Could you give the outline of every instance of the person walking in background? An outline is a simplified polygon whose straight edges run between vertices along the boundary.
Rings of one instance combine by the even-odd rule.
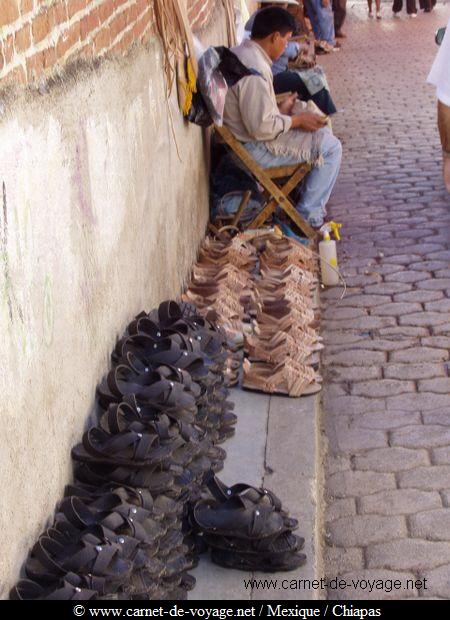
[[[437,107],[438,127],[439,131],[443,157],[443,176],[446,189],[450,194],[450,73],[449,69],[450,65],[450,20],[449,20],[444,38],[427,79],[427,82],[435,86],[438,103]]]
[[[417,11],[416,0],[406,0],[406,6],[407,14],[411,17],[417,17]],[[394,17],[400,17],[399,13],[402,9],[403,4],[403,0],[394,0],[392,10],[394,14]]]
[[[331,0],[305,0],[305,4],[310,21],[314,32],[315,38],[319,41],[324,41],[330,45],[333,49],[340,46],[336,45],[333,12],[331,4]]]
[[[429,12],[433,9],[436,4],[436,0],[419,0],[419,7],[425,12]]]
[[[377,19],[381,19],[381,0],[375,0],[376,8],[376,17]],[[373,15],[372,9],[373,1],[374,0],[367,0],[368,2],[368,14],[371,19]]]
[[[346,36],[342,31],[342,27],[346,17],[346,6],[347,0],[332,0],[332,7],[334,15],[334,20],[335,38],[345,38]]]

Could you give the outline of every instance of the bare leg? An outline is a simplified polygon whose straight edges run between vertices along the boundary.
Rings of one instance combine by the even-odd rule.
[[[379,13],[381,10],[381,0],[375,0],[376,2],[376,11]]]
[[[368,8],[370,15],[372,12],[372,0],[367,0],[368,4]]]
[[[440,101],[438,101],[438,126],[443,153],[443,178],[448,192],[450,193],[450,107],[445,105]]]

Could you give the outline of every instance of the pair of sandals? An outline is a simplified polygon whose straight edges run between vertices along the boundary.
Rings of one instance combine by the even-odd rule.
[[[215,476],[210,475],[206,481],[209,490],[214,499],[201,501],[196,504],[193,513],[194,522],[207,546],[211,548],[212,561],[223,566],[243,570],[260,570],[264,571],[285,570],[293,570],[306,562],[306,555],[298,553],[304,546],[304,539],[291,533],[298,527],[298,521],[289,517],[288,513],[282,508],[281,502],[271,491],[245,484],[238,484],[228,487]]]
[[[121,402],[125,396],[134,395],[138,401],[142,401],[148,404],[170,408],[175,406],[194,413],[196,409],[196,398],[200,393],[200,388],[192,379],[190,373],[184,372],[182,366],[158,366],[157,370],[152,370],[150,366],[145,366],[141,373],[137,368],[127,364],[120,364],[111,370],[97,390],[100,405],[105,409],[112,403]],[[137,357],[130,358],[136,363]]]
[[[294,240],[284,237],[280,239],[273,237],[267,241],[263,254],[260,259],[265,266],[279,268],[280,265],[291,264],[297,265],[312,274],[317,273],[317,260],[314,254],[309,248]]]
[[[32,580],[26,579],[20,580],[16,586],[14,586],[10,592],[10,600],[69,600],[78,601],[97,600],[100,596],[97,589],[92,589],[92,578],[82,577],[74,573],[70,572],[50,586],[44,586],[39,584]]]
[[[104,536],[102,528],[93,528],[89,531],[83,533],[66,523],[55,523],[54,527],[50,528],[42,535],[34,546],[25,566],[25,571],[29,579],[39,584],[50,586],[62,579],[69,573],[74,573],[85,580],[92,579],[89,589],[102,593],[109,593],[117,591],[119,587],[125,583],[132,573],[134,564],[131,557],[136,550],[137,542],[132,544],[124,536],[125,545],[119,542],[112,542]]]
[[[227,264],[231,264],[239,268],[249,271],[256,265],[257,259],[255,249],[249,242],[242,233],[235,235],[231,240],[218,240],[211,237],[206,237],[200,249],[199,255],[200,263],[222,266]]]
[[[301,336],[297,339],[286,333],[280,332],[280,333],[266,340],[254,335],[246,337],[246,350],[249,361],[253,362],[258,361],[266,362],[275,365],[282,364],[287,358],[291,358],[302,365],[310,366],[317,371],[320,360],[319,356],[317,352],[319,344],[311,345],[304,341]]]
[[[186,304],[180,305],[173,301],[162,302],[158,310],[148,314],[143,312],[134,319],[128,327],[128,336],[146,335],[156,342],[169,337],[184,350],[192,351],[204,357],[204,362],[211,366],[211,361],[217,362],[224,359],[225,355],[224,346],[226,341],[223,333],[219,331],[211,321],[199,315],[197,310]]]
[[[242,319],[243,315],[243,309],[240,301],[241,293],[237,293],[234,287],[230,287],[227,283],[222,286],[208,288],[191,285],[182,296],[183,300],[193,303],[201,310],[206,311],[211,309],[216,311],[224,321],[234,324],[238,324]]]
[[[286,283],[296,283],[296,285],[301,286],[305,294],[312,294],[318,285],[318,280],[316,276],[309,271],[296,264],[289,261],[284,261],[276,266],[271,264],[267,266],[262,259],[260,271],[262,280],[276,287],[282,286]]]
[[[267,362],[251,362],[247,359],[244,360],[243,367],[243,388],[250,390],[273,394],[280,394],[292,397],[297,397],[316,394],[322,390],[322,377],[316,372],[312,366],[299,362],[292,358],[286,358],[284,361],[275,365]]]
[[[219,271],[216,266],[210,264],[206,265],[197,262],[192,269],[191,280],[191,284],[198,286],[206,286],[223,285],[225,284],[239,292],[248,285],[249,276],[248,272],[231,264],[224,266],[220,266]]]
[[[281,299],[278,301],[267,303],[258,307],[256,311],[256,323],[263,328],[272,329],[274,332],[287,331],[293,326],[304,329],[309,328],[317,329],[319,323],[318,319],[312,310],[301,307],[297,307],[285,300]]]

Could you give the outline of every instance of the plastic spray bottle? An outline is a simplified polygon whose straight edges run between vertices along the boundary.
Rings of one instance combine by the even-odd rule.
[[[319,250],[321,269],[322,283],[326,286],[334,286],[338,285],[340,280],[339,276],[336,245],[336,241],[331,239],[330,235],[332,232],[337,240],[340,240],[339,230],[342,225],[335,222],[329,222],[320,228],[320,231],[323,235],[323,240],[319,242]]]

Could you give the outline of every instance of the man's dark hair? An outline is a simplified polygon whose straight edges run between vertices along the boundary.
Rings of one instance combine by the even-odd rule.
[[[285,9],[278,7],[268,7],[259,11],[255,17],[252,28],[251,35],[251,39],[263,39],[278,31],[283,37],[289,32],[294,32],[296,28],[296,22],[292,15]]]

